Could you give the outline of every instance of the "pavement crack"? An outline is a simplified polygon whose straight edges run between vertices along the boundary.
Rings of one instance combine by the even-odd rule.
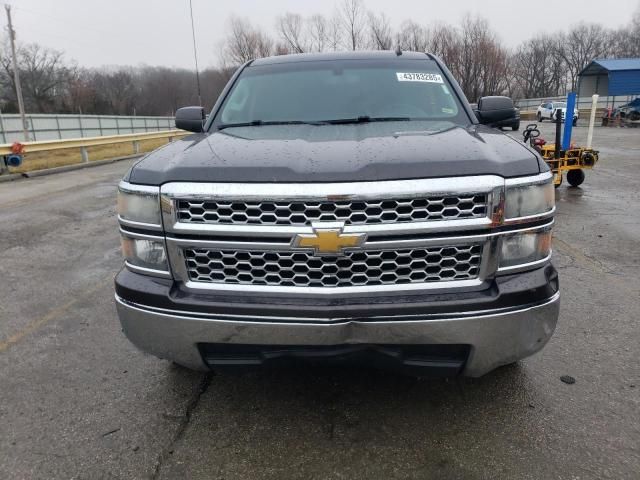
[[[157,461],[150,478],[154,480],[158,478],[162,467],[174,450],[174,446],[181,440],[191,420],[192,415],[199,403],[202,396],[208,389],[211,384],[213,376],[213,373],[206,373],[199,383],[198,388],[196,393],[186,406],[185,413],[180,418],[180,422],[174,436],[160,454]]]
[[[573,263],[578,263],[580,266],[588,268],[599,273],[612,274],[611,269],[607,268],[601,261],[587,254],[583,251],[576,247],[555,236],[554,236],[553,241],[555,246],[557,246],[559,250],[573,259]]]

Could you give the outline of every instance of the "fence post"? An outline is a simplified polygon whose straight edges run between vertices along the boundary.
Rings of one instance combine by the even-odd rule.
[[[587,138],[587,142],[586,147],[591,149],[592,142],[593,132],[595,121],[596,112],[599,94],[594,94],[592,97],[592,104],[589,123]]]
[[[0,109],[0,130],[2,134],[2,143],[7,143],[5,131],[3,122],[2,113]]]
[[[37,141],[37,137],[35,128],[34,126],[33,117],[30,115],[28,118],[28,122],[30,123],[31,129],[33,136],[33,141]]]
[[[58,133],[58,138],[61,139],[62,139],[61,129],[59,121],[59,119],[58,115],[55,115],[56,125]]]
[[[133,146],[134,154],[139,154],[140,152],[140,145],[138,140],[134,140],[136,141],[133,141]]]
[[[105,135],[103,133],[102,127],[101,116],[97,116],[98,120],[99,129],[100,133],[100,137],[101,136]]]

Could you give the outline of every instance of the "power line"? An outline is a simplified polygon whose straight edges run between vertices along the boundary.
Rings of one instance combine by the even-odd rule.
[[[54,16],[29,9],[27,8],[14,6],[11,8],[54,21],[57,23],[67,26],[72,22],[74,26],[74,29],[79,29],[94,33],[98,33],[104,35],[108,35],[111,41],[118,40],[118,36],[114,36],[112,32],[82,25],[73,19]],[[78,42],[78,38],[74,39],[67,37],[51,34],[44,32],[46,36],[63,39],[75,42]],[[137,38],[136,42],[149,46],[157,47],[157,44],[149,42],[143,38]],[[86,42],[86,38],[83,38],[82,42]],[[4,2],[0,2],[4,5],[9,5]],[[39,34],[43,33],[41,30]]]

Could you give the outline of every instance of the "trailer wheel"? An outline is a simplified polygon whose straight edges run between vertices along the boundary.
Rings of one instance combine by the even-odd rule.
[[[567,172],[567,180],[572,187],[577,187],[583,183],[585,178],[584,170],[577,169],[575,170],[571,170]]]

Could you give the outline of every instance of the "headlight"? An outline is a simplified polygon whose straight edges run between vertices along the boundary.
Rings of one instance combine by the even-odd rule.
[[[551,238],[552,235],[550,227],[543,230],[515,233],[511,235],[505,235],[502,240],[500,269],[507,269],[521,265],[528,264],[545,259],[551,254]]]
[[[149,224],[157,226],[161,224],[160,216],[159,191],[158,187],[149,187],[137,185],[126,184],[122,182],[118,189],[117,210],[121,219],[139,223]]]
[[[164,242],[160,240],[152,239],[134,238],[123,233],[121,239],[122,251],[126,261],[130,266],[159,271],[168,272],[168,265]]]
[[[548,179],[544,183],[526,184],[515,184],[509,185],[509,179],[506,184],[505,205],[505,220],[507,221],[523,217],[527,217],[545,214],[553,210],[555,203],[555,193],[551,175],[544,174]]]

